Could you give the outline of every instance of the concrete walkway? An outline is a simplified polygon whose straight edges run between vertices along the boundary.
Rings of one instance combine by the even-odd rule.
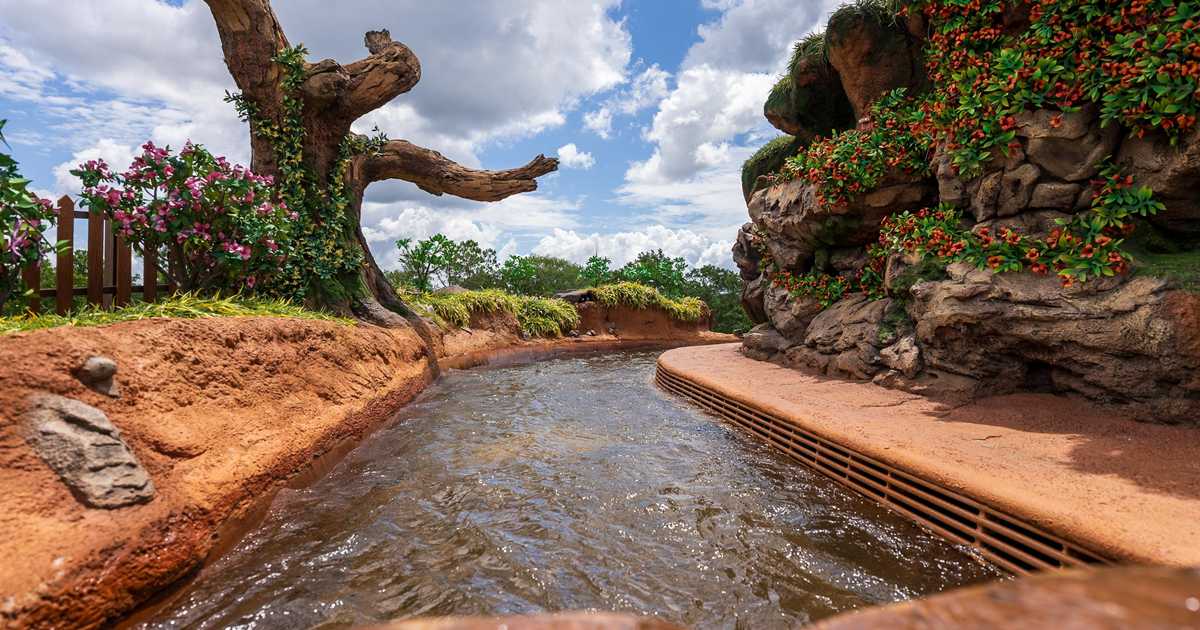
[[[737,344],[672,349],[661,356],[660,366],[676,376],[761,411],[789,420],[799,428],[1018,518],[1104,556],[1123,562],[1200,566],[1200,430],[1137,423],[1078,400],[1042,394],[1020,394],[992,398],[957,407],[869,384],[827,379],[743,357]]]

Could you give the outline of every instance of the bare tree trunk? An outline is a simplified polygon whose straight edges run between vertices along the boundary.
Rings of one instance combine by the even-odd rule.
[[[425,324],[397,296],[374,259],[361,230],[362,197],[370,183],[390,179],[406,180],[434,195],[448,194],[478,201],[497,201],[512,195],[537,190],[536,178],[557,170],[557,160],[539,155],[524,167],[502,171],[469,170],[434,151],[400,140],[391,140],[378,150],[352,158],[346,184],[352,196],[349,209],[364,257],[363,282],[373,297],[360,307],[358,312],[382,322],[389,318],[376,306],[380,305],[409,319],[432,346],[432,338]],[[413,88],[421,77],[420,61],[408,47],[392,40],[387,30],[367,32],[364,39],[369,56],[345,65],[329,59],[305,65],[305,77],[298,94],[303,104],[304,164],[322,182],[330,181],[338,158],[338,152],[354,121]],[[283,119],[283,73],[272,57],[290,45],[268,0],[206,0],[220,35],[225,61],[244,98],[255,106],[257,115],[278,125]],[[252,169],[261,174],[279,176],[275,147],[267,140],[251,132]]]

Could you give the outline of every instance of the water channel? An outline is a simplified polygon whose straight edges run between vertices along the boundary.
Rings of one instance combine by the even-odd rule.
[[[401,412],[395,423],[375,433],[313,486],[281,492],[263,523],[174,597],[145,628],[267,628],[342,627],[421,615],[508,614],[587,609],[647,613],[696,628],[784,628],[863,606],[902,600],[996,578],[998,573],[970,554],[769,449],[765,444],[657,390],[651,382],[656,352],[580,356],[518,366],[451,373]]]

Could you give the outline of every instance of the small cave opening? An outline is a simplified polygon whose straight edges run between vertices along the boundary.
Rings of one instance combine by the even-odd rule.
[[[1043,361],[1036,361],[1030,361],[1025,363],[1025,370],[1023,388],[1026,391],[1041,393],[1053,393],[1057,391],[1054,381],[1053,374],[1054,369],[1052,365]]]

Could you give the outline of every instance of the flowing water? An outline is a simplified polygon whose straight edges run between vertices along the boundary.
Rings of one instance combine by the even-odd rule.
[[[374,434],[314,486],[280,493],[264,522],[171,601],[147,626],[173,628],[345,626],[420,615],[507,614],[586,609],[649,613],[697,628],[783,628],[862,606],[902,600],[997,577],[997,573],[971,555],[774,452],[760,442],[656,390],[651,381],[656,353],[585,356],[512,367],[452,373],[400,413],[397,423]]]

